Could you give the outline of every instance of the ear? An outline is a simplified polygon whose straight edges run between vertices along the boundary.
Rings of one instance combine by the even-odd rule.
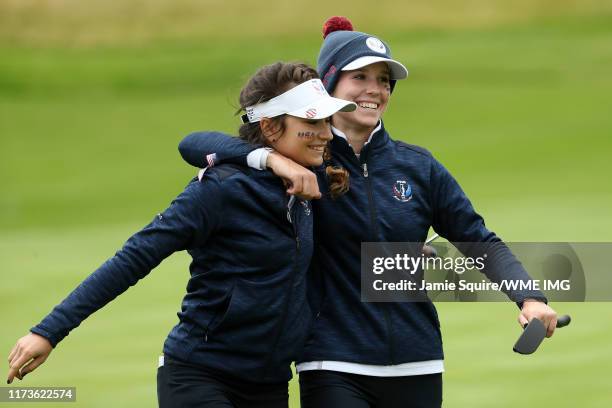
[[[270,118],[265,117],[261,118],[259,124],[263,135],[270,145],[274,144],[278,139],[278,132],[279,130],[278,123]]]

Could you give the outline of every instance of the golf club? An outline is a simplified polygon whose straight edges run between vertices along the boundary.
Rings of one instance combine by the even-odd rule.
[[[523,332],[518,339],[513,347],[513,351],[517,353],[526,355],[534,353],[546,336],[546,328],[542,322],[538,318],[533,318],[525,327]],[[557,320],[556,328],[561,328],[570,324],[572,318],[568,315],[562,315]]]

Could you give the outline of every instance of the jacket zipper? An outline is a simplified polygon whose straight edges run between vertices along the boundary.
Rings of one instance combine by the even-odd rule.
[[[371,227],[373,235],[373,242],[378,242],[378,230],[376,220],[376,211],[374,205],[373,193],[367,165],[365,159],[362,163],[363,176],[366,181],[366,186],[368,198]],[[394,349],[392,331],[392,325],[387,303],[382,305],[382,307],[386,326],[389,338],[388,350],[389,354],[389,363],[394,365]]]
[[[268,358],[264,366],[264,377],[267,377],[270,369],[271,361],[274,356],[282,334],[282,330],[286,320],[295,278],[298,272],[298,262],[300,250],[300,241],[297,229],[297,227],[291,218],[290,214],[291,208],[287,212],[289,222],[292,224],[292,228],[294,233],[296,252],[292,276],[291,275],[289,286],[289,294],[285,302],[282,315],[278,326],[275,341]]]

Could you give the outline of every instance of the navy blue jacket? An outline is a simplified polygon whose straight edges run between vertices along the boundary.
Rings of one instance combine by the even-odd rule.
[[[176,359],[227,373],[253,382],[272,383],[287,381],[291,378],[290,364],[301,350],[313,317],[306,296],[306,276],[312,254],[312,217],[309,201],[288,200],[282,181],[272,174],[233,165],[223,165],[207,170],[201,181],[193,180],[164,212],[157,215],[149,225],[131,237],[117,253],[86,279],[32,331],[47,338],[54,346],[91,314],[136,283],[173,252],[186,249],[193,258],[186,294],[183,300],[178,324],[172,329],[164,344],[164,353]]]
[[[463,254],[475,258],[488,253],[486,275],[496,283],[504,279],[529,279],[525,270],[499,238],[485,227],[483,219],[479,216],[458,184],[445,168],[424,149],[391,139],[382,126],[357,157],[345,139],[335,135],[331,143],[333,160],[350,172],[350,191],[336,200],[325,198],[313,202],[315,218],[315,254],[312,267],[313,289],[318,291],[317,316],[300,361],[340,361],[378,365],[390,365],[444,358],[438,316],[432,302],[365,303],[360,300],[361,242],[424,242],[430,227],[457,246]],[[254,148],[237,139],[212,132],[205,137],[201,134],[190,135],[182,141],[178,150],[191,165],[203,166],[205,154],[216,153],[218,161],[240,161]],[[513,301],[520,303],[526,298],[545,299],[540,291],[516,291],[507,294]],[[406,181],[411,190],[411,199],[393,191],[397,181]],[[319,183],[323,193],[326,189],[323,172],[318,170]],[[477,246],[468,243],[485,243]]]

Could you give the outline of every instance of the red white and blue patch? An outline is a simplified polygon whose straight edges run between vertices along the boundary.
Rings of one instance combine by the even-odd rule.
[[[208,164],[208,167],[214,167],[215,163],[216,165],[217,158],[216,153],[213,153],[206,156],[206,160]]]
[[[317,110],[314,108],[310,108],[312,109],[308,109],[305,113],[306,118],[310,119],[314,118],[317,114]]]
[[[204,175],[208,168],[214,167],[217,161],[217,157],[216,153],[212,153],[214,154],[205,155],[207,156],[205,158],[208,165],[204,168],[199,170],[198,175],[198,180],[201,181]]]
[[[397,180],[393,187],[393,194],[394,198],[401,202],[409,202],[412,198],[412,189],[410,185],[406,180]]]

